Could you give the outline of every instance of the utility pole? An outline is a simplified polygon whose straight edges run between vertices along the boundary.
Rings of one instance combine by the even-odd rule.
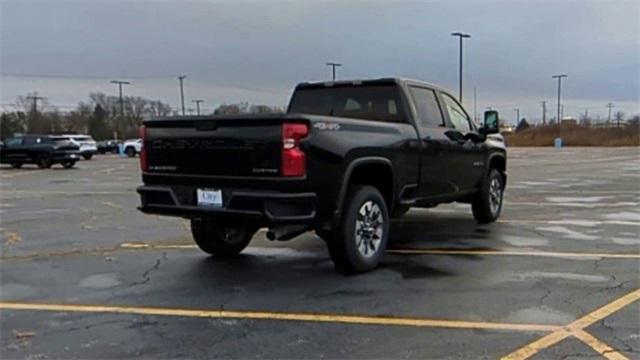
[[[37,103],[39,100],[43,100],[46,98],[37,95],[37,91],[33,96],[27,96],[26,99],[34,101],[33,102],[33,110],[34,114],[37,113]]]
[[[582,121],[581,120],[581,124],[585,126],[589,126],[591,125],[589,121],[588,114],[588,110],[589,109],[585,108],[584,115],[584,117]]]
[[[196,100],[192,100],[196,105],[197,111],[197,115],[200,116],[200,103],[201,103],[205,100],[197,99]]]
[[[459,38],[459,100],[461,104],[462,102],[463,84],[463,40],[464,38],[468,38],[472,37],[468,34],[466,34],[459,32],[458,32],[450,34],[453,36],[458,36]]]
[[[183,80],[188,76],[184,75],[183,75],[178,76],[178,77],[180,85],[181,106],[182,110],[182,116],[185,116],[185,110],[184,97],[183,84]]]
[[[609,103],[605,106],[607,107],[609,111],[608,112],[608,119],[607,124],[609,125],[611,121],[611,111],[613,107],[615,107],[616,106],[612,103]]]
[[[474,85],[474,120],[477,124],[478,123],[477,112],[477,89]]]
[[[561,84],[562,78],[567,77],[569,76],[565,74],[559,74],[557,75],[553,75],[552,78],[558,79],[558,92],[557,113],[557,125],[560,126],[561,120]]]
[[[517,108],[513,110],[516,111],[517,115],[515,116],[517,116],[516,121],[516,126],[518,126],[520,121],[520,110],[521,109]]]
[[[541,101],[543,113],[542,111],[542,122],[543,126],[546,125],[546,105],[547,101]]]
[[[39,96],[38,95],[36,91],[33,96],[27,96],[27,99],[33,101],[33,114],[32,123],[35,124],[35,120],[36,120],[38,115],[37,110],[37,104],[38,100],[43,100],[46,98]],[[29,129],[28,129],[26,130],[31,130]]]
[[[332,67],[332,79],[335,83],[336,77],[336,67],[341,67],[342,65],[341,63],[333,62],[327,62],[326,65]]]
[[[119,94],[120,114],[120,126],[124,125],[124,109],[123,96],[122,85],[128,85],[131,83],[127,81],[114,80],[110,81],[110,83],[115,84],[117,84],[119,89]],[[117,126],[116,129],[118,128]]]

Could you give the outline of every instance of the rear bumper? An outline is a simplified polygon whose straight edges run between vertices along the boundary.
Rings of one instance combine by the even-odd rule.
[[[197,217],[208,217],[238,221],[245,221],[263,225],[280,224],[311,224],[316,220],[317,194],[308,192],[300,193],[290,193],[223,189],[223,207],[199,206],[196,199],[196,187],[188,186],[141,186],[136,189],[141,197],[141,205],[138,209],[144,213],[192,218]]]

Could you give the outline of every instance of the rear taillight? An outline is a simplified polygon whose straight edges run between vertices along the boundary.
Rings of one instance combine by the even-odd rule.
[[[281,168],[282,172],[282,176],[293,177],[300,176],[304,176],[306,172],[306,155],[300,148],[300,140],[308,136],[309,130],[308,126],[306,124],[296,123],[282,123],[282,163]]]
[[[148,164],[146,148],[145,144],[146,140],[146,129],[144,125],[139,128],[139,135],[142,141],[141,140],[140,159],[140,167],[143,172],[149,171],[148,170]]]

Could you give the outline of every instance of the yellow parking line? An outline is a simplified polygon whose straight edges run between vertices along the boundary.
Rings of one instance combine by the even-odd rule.
[[[564,252],[530,251],[512,251],[490,250],[468,250],[462,249],[458,250],[454,249],[388,249],[387,253],[395,254],[420,255],[476,255],[499,256],[527,256],[550,257],[575,258],[589,258],[591,257],[606,258],[640,259],[640,253],[628,254],[630,253],[586,253]]]
[[[584,329],[593,324],[605,318],[640,299],[640,289],[637,289],[591,312],[568,325],[529,344],[502,358],[509,360],[521,360],[526,359],[534,355],[540,351],[553,345],[561,341],[570,336],[574,336],[584,342],[602,355],[623,356],[615,351],[610,352],[611,348],[585,332]],[[622,359],[625,357],[618,357],[615,359]],[[608,350],[604,351],[605,347]]]
[[[606,358],[610,360],[628,360],[628,358],[618,352],[603,342],[583,330],[579,330],[574,332],[573,331],[573,335],[587,345]]]
[[[0,310],[20,310],[91,313],[108,313],[146,315],[203,318],[234,318],[239,319],[293,321],[354,324],[363,325],[382,325],[443,328],[495,330],[524,331],[542,332],[560,330],[559,326],[549,325],[501,323],[448,320],[375,316],[330,314],[273,312],[269,311],[243,311],[167,308],[122,306],[83,305],[11,302],[0,302]]]

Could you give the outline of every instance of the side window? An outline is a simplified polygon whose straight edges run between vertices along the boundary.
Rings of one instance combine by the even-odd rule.
[[[10,138],[5,141],[5,145],[8,147],[14,147],[22,145],[22,138]]]
[[[27,145],[32,145],[38,143],[39,143],[39,138],[29,136],[31,137],[25,137],[24,140],[24,144]]]
[[[441,110],[436,98],[435,92],[429,89],[411,86],[410,90],[415,104],[418,117],[418,122],[421,127],[433,127],[444,126],[444,123]]]
[[[459,130],[461,132],[466,133],[471,131],[470,120],[464,111],[461,107],[452,97],[445,93],[442,93],[443,98],[451,121],[455,129]]]

